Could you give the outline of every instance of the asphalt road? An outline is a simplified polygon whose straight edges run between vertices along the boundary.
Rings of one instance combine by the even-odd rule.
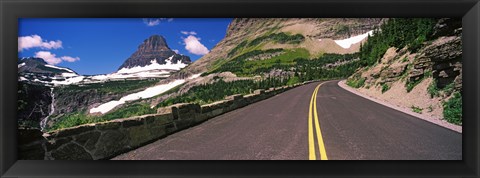
[[[462,160],[462,135],[458,133],[381,105],[346,91],[337,85],[338,81],[329,81],[321,84],[317,82],[295,88],[268,99],[247,106],[211,119],[197,126],[178,132],[167,137],[137,149],[115,157],[114,160],[306,160],[310,159],[337,160]]]

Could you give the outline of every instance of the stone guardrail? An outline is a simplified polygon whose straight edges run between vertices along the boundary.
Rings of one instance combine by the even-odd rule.
[[[197,104],[187,103],[178,104],[158,109],[156,114],[143,115],[129,118],[119,119],[98,123],[88,124],[67,128],[45,133],[35,129],[19,129],[19,159],[58,160],[92,160],[109,159],[115,156],[137,148],[167,136],[175,132],[191,127],[214,117],[245,106],[265,99],[290,89],[313,81],[283,87],[271,88],[267,90],[256,90],[253,94],[249,94],[244,96],[239,94],[228,96],[223,100],[201,106]]]

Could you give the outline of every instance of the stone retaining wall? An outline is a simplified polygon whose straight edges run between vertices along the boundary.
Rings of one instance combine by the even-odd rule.
[[[145,115],[122,119],[118,119],[105,122],[82,125],[70,128],[61,129],[47,133],[43,133],[39,130],[25,129],[19,129],[19,159],[60,160],[91,160],[108,159],[120,154],[134,149],[157,140],[168,135],[195,125],[222,114],[268,98],[292,88],[311,82],[305,82],[297,85],[274,88],[266,90],[256,90],[253,94],[228,96],[223,100],[201,106],[197,104],[186,103],[178,104],[158,109],[156,114]]]

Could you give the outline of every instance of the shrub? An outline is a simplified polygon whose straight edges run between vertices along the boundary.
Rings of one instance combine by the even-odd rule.
[[[431,70],[428,70],[424,72],[424,77],[432,77],[433,75]]]
[[[292,85],[300,82],[299,78],[294,76],[295,77],[292,77],[288,80],[287,85]]]
[[[444,92],[445,96],[449,96],[454,90],[454,86],[455,86],[454,82],[451,83],[445,86],[442,90]]]
[[[462,98],[461,93],[457,92],[455,93],[454,93],[452,98],[451,98],[443,104],[444,109],[443,114],[445,120],[451,123],[457,124],[458,125],[462,125]]]
[[[407,67],[400,76],[401,79],[403,80],[407,78],[409,74],[409,70],[410,72],[413,67],[413,64],[411,63],[410,62],[407,66]]]
[[[305,37],[303,35],[299,34],[291,35],[282,32],[280,33],[276,33],[263,36],[257,38],[251,41],[248,45],[249,46],[255,46],[263,42],[268,41],[272,41],[283,44],[289,43],[290,44],[298,44],[304,41]]]
[[[226,82],[223,80],[219,80],[209,84],[205,84],[194,86],[187,92],[179,96],[169,98],[163,101],[156,106],[158,107],[163,107],[178,103],[196,103],[200,105],[210,103],[224,99],[226,95],[227,96],[235,94],[247,94],[257,89],[267,89],[273,87],[285,86],[289,81],[294,83],[296,79],[286,78],[271,77],[259,81],[249,80],[241,80]]]
[[[433,106],[431,105],[429,105],[428,110],[428,112],[433,112]]]
[[[427,91],[430,95],[431,98],[439,96],[439,88],[438,90],[436,82],[434,79],[430,84],[427,89]]]
[[[390,88],[391,87],[387,84],[386,83],[382,84],[382,93],[383,93],[389,90]]]
[[[114,111],[101,116],[93,116],[85,114],[86,111],[70,113],[63,116],[57,119],[58,120],[52,126],[47,128],[48,131],[56,130],[59,129],[72,127],[84,124],[101,122],[116,119],[125,118],[142,115],[148,114],[152,114],[156,112],[156,109],[150,108],[151,107],[147,104],[142,103],[142,104],[137,103],[129,106],[125,106]]]
[[[90,117],[80,112],[74,112],[76,113],[71,113],[64,116],[58,119],[51,127],[47,127],[47,131],[57,130],[59,129],[72,127],[84,124],[86,124],[93,121]]]
[[[335,34],[345,34],[349,33],[350,30],[348,26],[339,24],[334,26],[334,30],[336,30]]]
[[[359,88],[364,86],[366,78],[361,77],[357,76],[358,77],[354,77],[347,79],[347,85],[348,85],[354,88]]]
[[[232,56],[242,49],[246,46],[248,42],[246,40],[244,41],[239,44],[228,53],[228,56]]]
[[[55,88],[57,93],[62,93],[66,95],[73,93],[92,91],[94,90],[98,92],[103,94],[107,93],[114,94],[119,94],[128,93],[133,91],[142,89],[148,87],[153,86],[159,82],[159,79],[149,79],[147,80],[135,80],[113,81],[109,81],[100,83],[96,83],[81,85],[67,85]]]
[[[411,107],[412,111],[420,114],[422,113],[423,109],[419,107],[415,106],[412,105]]]
[[[413,88],[417,85],[422,81],[423,81],[424,78],[422,78],[414,82],[408,81],[406,84],[406,88],[407,92],[411,92],[412,89],[413,91]]]
[[[425,35],[421,35],[418,37],[410,43],[410,47],[409,47],[412,52],[417,52],[422,46],[424,41],[426,41],[426,39]]]

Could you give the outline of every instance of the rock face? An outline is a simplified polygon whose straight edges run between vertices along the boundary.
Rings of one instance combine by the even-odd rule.
[[[357,70],[348,80],[361,83],[361,87],[352,82],[354,87],[358,87],[357,91],[372,97],[420,114],[427,117],[431,117],[441,119],[446,117],[444,112],[445,107],[444,103],[450,100],[453,93],[462,92],[462,50],[461,31],[462,33],[461,19],[437,19],[437,23],[433,28],[433,32],[428,41],[424,42],[418,50],[412,51],[406,46],[400,48],[390,47],[379,61],[374,65]]]
[[[461,33],[462,29],[461,24],[461,20],[455,19],[439,19],[436,25],[432,36],[433,40],[426,44],[416,53],[411,53],[407,48],[399,49],[392,47],[387,50],[378,64],[365,71],[359,71],[361,76],[365,79],[367,86],[382,84],[390,84],[401,79],[405,76],[410,83],[415,83],[427,77],[432,77],[436,81],[437,87],[441,89],[453,82],[456,90],[461,90],[462,86],[462,48]]]
[[[257,35],[269,31],[272,27],[281,29],[281,31],[288,31],[300,33],[309,38],[317,38],[315,39],[325,38],[340,39],[347,38],[367,32],[380,25],[386,19],[378,18],[303,18],[299,19],[293,18],[237,18],[232,21],[227,30],[226,39],[231,38],[240,38],[243,36]]]
[[[166,60],[171,57],[171,63],[177,63],[180,61],[181,63],[188,64],[191,62],[188,56],[181,55],[176,53],[169,48],[165,40],[165,38],[159,35],[153,35],[147,39],[138,47],[137,51],[132,54],[119,68],[119,70],[123,68],[130,68],[138,66],[143,67],[151,64],[151,61],[155,59],[158,64],[167,64]]]
[[[455,86],[457,88],[461,88],[462,69],[462,65],[461,61],[462,57],[462,44],[460,36],[450,36],[448,37],[441,37],[425,48],[420,58],[414,64],[415,70],[410,75],[411,80],[420,75],[424,75],[424,71],[429,70],[433,71],[433,76],[437,82],[437,87],[442,88],[456,80]]]
[[[56,108],[54,114],[70,113],[72,112],[81,111],[87,109],[93,105],[93,104],[100,103],[107,101],[116,100],[122,97],[124,95],[120,94],[106,93],[101,92],[96,89],[87,89],[82,91],[74,90],[76,91],[71,91],[59,89],[54,91],[56,96],[55,104]],[[54,122],[56,118],[51,118],[51,121]],[[139,91],[137,90],[128,93]]]
[[[414,70],[410,71],[409,80],[414,81],[418,80],[418,78],[423,76],[426,71],[433,71],[433,77],[437,82],[437,88],[443,88],[453,82],[456,89],[459,90],[462,88],[462,51],[461,30],[462,32],[461,20],[455,19],[440,19],[434,29],[433,35],[438,38],[422,50],[418,58],[414,63]]]
[[[50,88],[45,86],[39,85],[30,84],[23,82],[19,82],[18,85],[17,116],[19,125],[28,128],[40,128],[40,122],[43,118],[47,117],[51,110],[50,106],[52,101],[51,96]]]
[[[443,19],[439,19],[439,20],[435,26],[434,29],[433,37],[436,38],[440,37],[441,36],[448,36],[452,35],[452,34],[457,36],[461,35],[462,29],[462,23],[461,19],[449,18],[441,18]]]

